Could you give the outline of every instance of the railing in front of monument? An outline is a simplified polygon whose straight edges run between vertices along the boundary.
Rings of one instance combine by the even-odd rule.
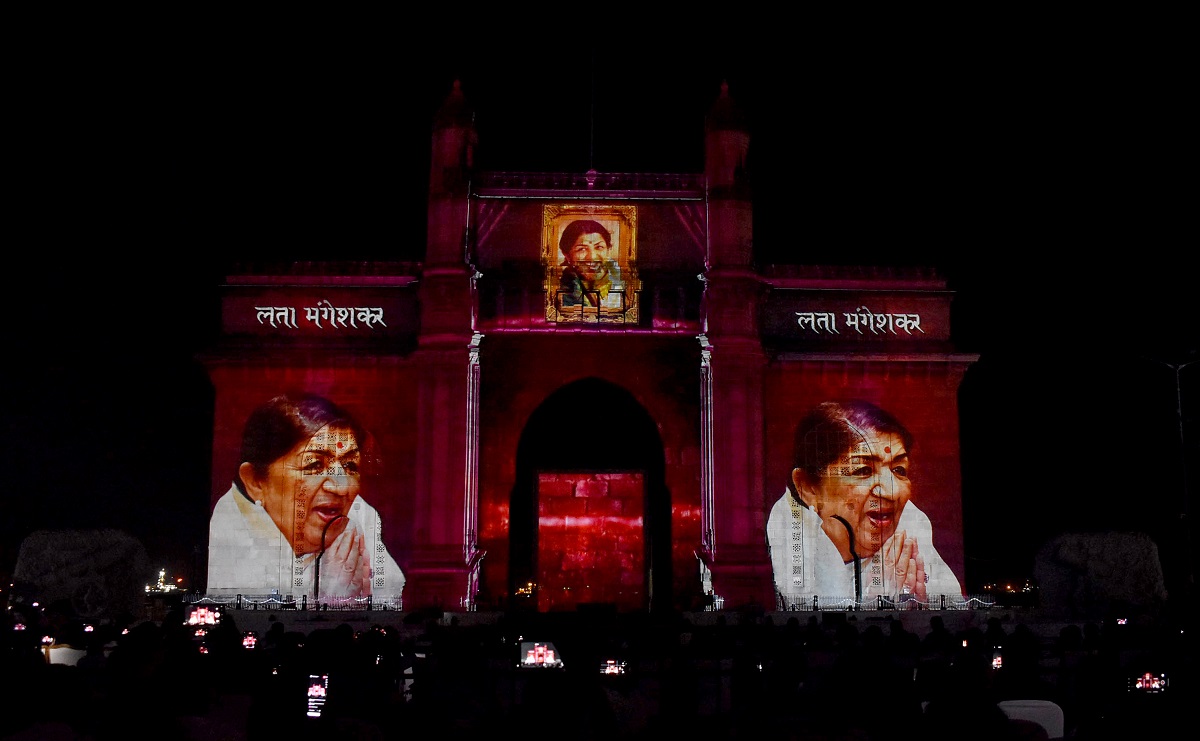
[[[997,604],[992,596],[971,596],[964,598],[951,595],[932,595],[925,601],[910,595],[895,597],[880,596],[857,601],[852,597],[815,596],[792,601],[780,595],[777,599],[776,609],[780,611],[809,612],[892,610],[927,610],[956,611],[989,610]],[[183,603],[189,605],[219,605],[226,609],[241,610],[356,611],[403,611],[402,599],[381,599],[371,596],[327,599],[316,603],[305,595],[252,595],[246,594],[214,596],[189,593],[182,598]],[[723,598],[715,597],[713,602],[705,607],[705,611],[721,611],[724,606]]]
[[[815,595],[797,600],[790,600],[782,595],[777,595],[776,609],[784,611],[814,612],[845,611],[894,610],[926,610],[955,611],[988,610],[996,605],[996,600],[990,596],[969,596],[965,598],[955,595],[930,595],[928,599],[922,600],[913,595],[900,595],[896,597],[881,596],[858,600],[853,597],[836,597]]]
[[[217,605],[234,610],[289,610],[312,611],[403,611],[402,598],[386,599],[373,596],[359,597],[327,598],[318,602],[305,595],[285,595],[275,594],[259,595],[245,594],[213,596],[191,593],[184,596],[182,600],[185,605]]]

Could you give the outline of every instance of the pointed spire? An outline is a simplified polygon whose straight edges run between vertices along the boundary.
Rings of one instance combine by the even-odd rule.
[[[466,99],[459,79],[454,79],[452,89],[435,115],[434,120],[434,130],[438,129],[459,126],[470,126],[473,121],[474,113]]]
[[[720,95],[714,103],[706,117],[706,130],[734,130],[747,131],[747,118],[740,108],[729,94],[729,85],[727,80],[722,80],[720,88]]]

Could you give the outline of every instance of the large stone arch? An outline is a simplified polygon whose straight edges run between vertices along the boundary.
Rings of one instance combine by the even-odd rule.
[[[616,602],[617,609],[668,609],[672,603],[671,502],[665,482],[664,446],[654,419],[629,391],[606,380],[588,377],[566,384],[549,395],[531,414],[523,428],[517,449],[516,476],[510,499],[510,538],[509,594],[517,594],[524,584],[545,582],[546,538],[586,546],[561,555],[570,567],[552,577],[566,584],[583,575],[595,583],[574,585],[579,598],[545,595],[527,601],[542,610],[563,609],[589,602]],[[611,580],[629,581],[628,564],[641,564],[641,574],[634,575],[641,597],[632,601],[629,590],[618,589]],[[639,503],[627,494],[639,480],[641,492]],[[550,493],[555,487],[565,498],[551,507]],[[639,553],[615,553],[635,543],[642,549]],[[638,518],[642,523],[637,534],[629,529]],[[563,540],[563,519],[572,533]],[[545,527],[560,527],[551,535]]]

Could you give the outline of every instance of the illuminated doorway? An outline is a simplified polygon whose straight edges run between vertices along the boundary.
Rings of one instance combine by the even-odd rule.
[[[608,604],[623,612],[672,607],[670,496],[665,486],[663,445],[654,420],[627,390],[601,379],[587,378],[568,384],[549,396],[530,416],[518,445],[516,479],[510,502],[510,593],[519,597],[514,607],[546,612],[575,610],[586,604]],[[654,584],[666,586],[656,594]]]
[[[574,610],[581,604],[611,604],[621,611],[637,611],[645,605],[646,589],[644,521],[644,478],[640,472],[540,472],[537,478],[538,526],[537,577],[537,608],[539,612]]]

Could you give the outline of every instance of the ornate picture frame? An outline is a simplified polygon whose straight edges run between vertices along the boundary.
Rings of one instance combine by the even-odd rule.
[[[637,277],[637,206],[631,205],[556,203],[543,206],[541,261],[544,268],[545,317],[551,323],[637,324],[639,315],[640,282]],[[586,258],[569,256],[570,245],[563,244],[564,232],[570,242],[578,235],[585,244]],[[596,248],[604,250],[597,257]]]

